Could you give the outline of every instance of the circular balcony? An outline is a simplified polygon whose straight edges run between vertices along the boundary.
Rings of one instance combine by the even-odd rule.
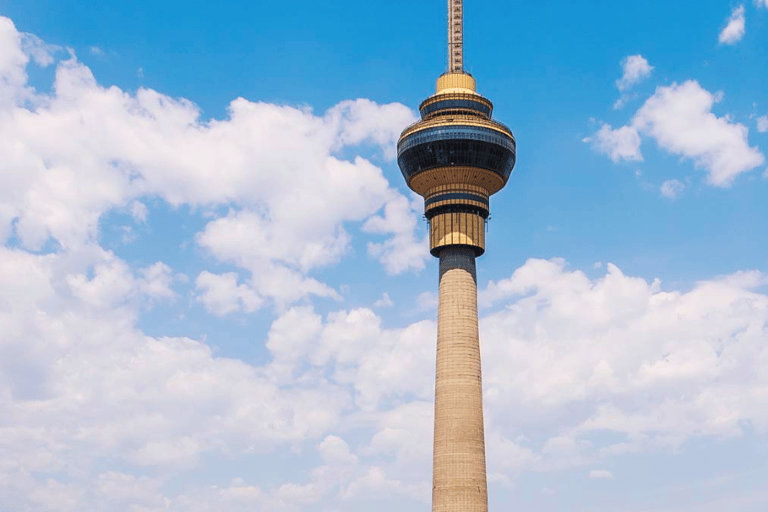
[[[457,166],[478,168],[494,172],[506,182],[514,167],[516,160],[516,142],[510,130],[500,123],[471,116],[457,116],[449,119],[436,118],[419,122],[404,130],[398,143],[398,164],[405,179],[409,182],[414,177],[422,172],[432,169]]]

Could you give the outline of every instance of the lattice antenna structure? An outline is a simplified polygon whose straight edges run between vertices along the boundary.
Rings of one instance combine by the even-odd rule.
[[[463,0],[448,0],[448,71],[451,73],[459,73],[463,72]]]

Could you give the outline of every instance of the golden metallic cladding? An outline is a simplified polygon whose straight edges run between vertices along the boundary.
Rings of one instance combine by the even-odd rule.
[[[468,193],[482,197],[486,201],[463,198],[465,199],[447,199],[434,202],[425,207],[425,213],[440,206],[451,205],[471,205],[485,210],[489,210],[489,196],[487,190],[481,187],[465,184],[459,185],[453,184],[451,185],[438,186],[428,190],[424,196],[425,201],[428,201],[434,197],[452,193]]]
[[[451,186],[472,185],[482,188],[489,195],[496,193],[504,187],[506,180],[498,174],[492,171],[475,167],[461,166],[448,166],[431,169],[418,173],[409,180],[408,185],[411,189],[423,196],[436,186]]]
[[[447,212],[433,217],[430,222],[430,250],[434,255],[439,248],[456,245],[463,245],[472,247],[478,255],[485,252],[485,220],[479,215],[471,213],[457,212]]]
[[[446,73],[437,78],[436,88],[438,93],[443,92],[476,92],[476,81],[472,76],[465,73]]]

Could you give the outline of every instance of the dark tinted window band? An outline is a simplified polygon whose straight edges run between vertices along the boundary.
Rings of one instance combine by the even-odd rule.
[[[451,200],[470,200],[480,202],[488,206],[489,202],[485,197],[479,195],[468,193],[445,193],[432,197],[425,201],[425,207],[440,201]]]
[[[425,211],[425,215],[428,220],[430,220],[438,215],[446,213],[469,213],[478,215],[485,219],[489,218],[489,213],[488,209],[470,205],[452,204],[447,205],[442,205]]]
[[[488,143],[463,141],[444,141],[419,145],[403,153],[398,159],[398,163],[405,178],[409,179],[417,173],[438,167],[459,166],[476,167],[492,171],[505,178],[509,176],[515,164],[514,153],[497,145]]]
[[[431,128],[415,132],[401,140],[398,146],[398,153],[400,155],[412,146],[429,142],[459,139],[465,139],[482,141],[497,144],[512,151],[516,151],[516,145],[514,139],[498,131],[488,128],[474,126],[458,125],[450,125]]]
[[[408,138],[399,145],[398,165],[407,181],[414,175],[432,168],[456,166],[476,167],[493,171],[506,179],[511,173],[515,163],[515,152],[500,144],[502,137],[496,139],[497,143],[469,138],[450,138],[446,140],[420,140],[420,144],[412,145],[413,140]],[[514,139],[507,140],[514,148]],[[403,151],[403,146],[408,148]]]
[[[468,109],[478,111],[490,116],[491,112],[491,108],[487,105],[476,101],[466,100],[444,100],[433,103],[422,108],[421,111],[422,116],[426,116],[436,111],[444,109]]]

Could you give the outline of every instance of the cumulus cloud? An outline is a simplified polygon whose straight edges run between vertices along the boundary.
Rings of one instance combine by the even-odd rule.
[[[330,433],[350,411],[351,397],[357,394],[376,419],[376,404],[388,399],[428,394],[433,380],[421,368],[429,366],[431,349],[422,340],[435,337],[433,323],[416,324],[405,329],[382,329],[379,319],[369,310],[338,311],[323,320],[309,308],[293,309],[275,321],[267,343],[275,358],[268,366],[257,367],[241,361],[215,356],[204,343],[186,338],[152,338],[137,331],[133,325],[138,305],[129,299],[137,292],[154,298],[156,287],[132,284],[113,255],[95,252],[93,262],[109,264],[92,279],[83,280],[72,265],[83,265],[82,260],[65,255],[36,256],[21,250],[1,249],[0,258],[0,384],[0,407],[4,421],[0,428],[0,502],[17,510],[125,510],[143,506],[150,510],[247,510],[255,505],[280,508],[312,503],[336,493],[353,502],[371,495],[429,496],[421,478],[405,482],[391,477],[385,467],[362,463],[343,439]],[[239,479],[224,487],[198,487],[167,495],[164,479],[140,475],[186,470],[199,464],[203,456],[228,457],[233,453],[257,453],[312,438],[322,439],[317,448],[324,465],[314,469],[308,483],[282,483],[268,489]],[[413,416],[392,412],[381,424],[407,429]],[[284,361],[299,361],[291,379],[273,370]],[[98,469],[106,458],[131,472]],[[372,443],[381,454],[391,446],[379,438]],[[148,280],[161,272],[152,267],[142,274]],[[53,476],[36,480],[29,471]],[[329,371],[330,380],[317,373],[317,369]],[[412,379],[421,372],[425,379]]]
[[[293,439],[298,440],[320,433],[335,424],[348,399],[347,392],[336,386],[282,389],[245,362],[215,357],[205,344],[185,338],[150,338],[133,328],[138,306],[132,299],[139,293],[149,297],[167,294],[157,282],[166,269],[150,267],[141,278],[132,278],[110,254],[94,254],[97,270],[93,278],[83,277],[74,267],[83,265],[83,259],[64,255],[35,256],[20,250],[0,250],[0,388],[0,409],[5,420],[0,428],[0,451],[3,461],[17,461],[10,465],[0,462],[0,502],[17,510],[62,510],[61,503],[72,503],[72,510],[90,509],[81,490],[66,483],[49,488],[44,479],[39,485],[24,474],[28,471],[55,473],[67,466],[80,473],[103,456],[134,467],[188,467],[197,463],[202,453],[224,450],[258,450]],[[30,410],[29,400],[37,404]]]
[[[380,234],[394,234],[389,239],[382,243],[370,242],[368,246],[369,255],[379,258],[388,274],[398,274],[413,269],[418,270],[424,268],[426,262],[429,257],[428,246],[428,235],[425,229],[422,236],[418,237],[418,214],[424,206],[419,198],[414,198],[410,201],[403,195],[388,202],[384,208],[384,214],[371,217],[365,223],[362,228],[364,232]]]
[[[381,308],[385,308],[392,307],[394,304],[387,292],[384,292],[378,300],[374,302],[374,307]]]
[[[304,275],[311,269],[338,262],[348,246],[349,236],[341,226],[332,221],[325,223],[319,219],[307,219],[306,223],[297,222],[295,226],[285,225],[285,219],[271,220],[253,211],[240,211],[210,222],[196,237],[199,245],[205,248],[220,261],[231,263],[252,273],[251,283],[257,294],[272,298],[282,306],[310,294],[325,297],[339,298],[338,293],[326,285]]]
[[[370,309],[337,310],[320,316],[311,305],[291,308],[275,319],[266,342],[272,359],[257,365],[214,355],[204,343],[186,338],[158,338],[144,335],[134,327],[141,297],[167,296],[163,283],[170,270],[156,264],[132,275],[113,255],[94,248],[89,259],[64,254],[34,255],[20,249],[3,249],[0,259],[0,395],[2,460],[19,463],[0,463],[0,501],[18,510],[115,510],[127,503],[170,510],[207,510],[200,503],[229,512],[256,506],[299,506],[340,497],[351,504],[367,497],[394,493],[418,500],[427,500],[430,451],[434,355],[435,322],[425,321],[391,329]],[[694,436],[735,436],[747,428],[762,432],[768,430],[768,409],[762,392],[768,384],[762,368],[767,362],[768,296],[756,290],[768,284],[768,277],[758,272],[741,272],[701,282],[688,292],[662,291],[659,283],[628,276],[609,263],[605,275],[594,280],[560,260],[529,260],[509,277],[481,289],[481,300],[492,310],[481,319],[490,472],[499,482],[526,470],[549,471],[596,464],[619,454],[652,447],[669,449]],[[224,486],[170,491],[145,468],[185,471],[205,458],[266,451],[314,438],[322,464],[300,479],[272,487],[238,480]],[[363,444],[354,449],[333,431],[351,422],[360,426]],[[211,276],[214,283],[240,287],[235,277]],[[93,462],[107,459],[121,462],[121,472]],[[593,433],[607,430],[617,435],[600,441]],[[46,480],[29,476],[29,471],[54,475]],[[58,473],[65,467],[78,469],[65,478]],[[91,276],[82,266],[99,268]]]
[[[633,55],[627,57],[622,60],[621,64],[623,71],[622,77],[615,82],[617,87],[622,94],[614,103],[613,108],[617,110],[623,107],[631,97],[628,92],[634,85],[649,77],[653,69],[654,69],[642,55]]]
[[[676,199],[685,188],[685,185],[677,179],[672,179],[664,181],[660,188],[660,192],[662,196],[670,199]]]
[[[615,82],[617,87],[621,92],[627,90],[644,79],[649,77],[654,67],[650,65],[646,59],[641,55],[631,55],[622,60],[622,64],[623,76]]]
[[[583,139],[583,142],[590,143],[598,151],[607,155],[612,161],[617,162],[621,160],[632,161],[642,161],[643,159],[640,149],[641,141],[640,135],[635,127],[631,126],[626,126],[614,129],[609,124],[603,124],[599,130],[592,136]]]
[[[609,471],[605,470],[591,470],[589,473],[589,478],[596,479],[611,479],[613,478],[613,474]]]
[[[393,497],[425,503],[428,498],[436,323],[430,319],[392,328],[371,309],[293,303],[310,295],[338,297],[337,292],[311,277],[311,271],[339,262],[349,244],[349,222],[382,239],[368,249],[391,272],[418,267],[425,255],[396,259],[391,244],[419,245],[414,200],[391,189],[377,167],[363,158],[345,160],[338,155],[350,143],[370,143],[389,156],[401,122],[413,114],[404,107],[345,101],[319,116],[304,109],[235,100],[226,120],[201,121],[195,105],[144,89],[132,94],[98,85],[89,70],[73,58],[58,64],[54,92],[42,96],[26,88],[26,68],[32,60],[13,25],[0,17],[0,213],[3,242],[0,261],[0,504],[13,511],[245,512],[255,510],[360,510],[390,510]],[[481,320],[490,476],[497,482],[507,482],[521,472],[600,467],[613,456],[646,448],[671,449],[696,436],[731,436],[768,430],[766,382],[768,315],[767,277],[759,272],[740,272],[701,282],[686,291],[662,291],[660,283],[625,275],[612,264],[595,280],[557,260],[532,260],[480,291],[487,312]],[[149,220],[146,196],[215,212],[194,240],[217,264],[237,267],[239,271],[198,272],[191,294],[215,315],[254,310],[270,299],[281,304],[266,337],[267,352],[261,360],[248,362],[218,355],[203,340],[143,333],[141,312],[159,302],[178,300],[178,274],[165,262],[149,262],[134,266],[97,245],[99,220],[114,208],[141,222]],[[271,468],[271,458],[305,457],[318,465],[286,479]],[[269,474],[225,475],[251,458]],[[419,298],[420,307],[434,308],[437,298],[430,292]],[[380,114],[385,127],[369,123]],[[198,481],[204,467],[211,481]]]
[[[616,266],[608,264],[606,276],[593,281],[580,271],[568,271],[563,260],[530,260],[508,279],[491,283],[482,294],[488,304],[511,298],[512,302],[505,308],[480,320],[484,350],[486,402],[491,425],[503,424],[509,433],[523,432],[534,427],[551,435],[550,440],[568,432],[567,440],[558,441],[557,446],[571,446],[570,463],[591,463],[608,454],[639,450],[652,446],[678,446],[689,437],[706,435],[727,436],[739,435],[746,424],[764,432],[768,424],[763,396],[764,377],[754,373],[768,355],[762,342],[768,331],[768,297],[753,290],[768,283],[765,275],[757,272],[739,273],[703,282],[687,293],[662,291],[659,283],[624,275]],[[545,424],[549,413],[578,402],[579,407],[567,421],[568,427]],[[622,441],[596,445],[589,433],[608,430],[627,437]],[[542,469],[558,463],[545,458],[538,462]],[[732,354],[755,354],[736,363]]]
[[[244,284],[238,284],[238,275],[232,272],[219,275],[204,271],[198,275],[195,283],[199,293],[198,299],[206,308],[210,312],[218,316],[222,316],[239,311],[252,312],[258,309],[263,304],[263,299],[252,289]]]
[[[43,42],[17,32],[11,21],[4,17],[0,22],[0,112],[0,151],[4,156],[4,171],[0,176],[0,233],[3,239],[16,235],[26,249],[40,249],[51,239],[67,250],[98,240],[98,223],[106,211],[129,207],[137,220],[145,221],[147,213],[139,198],[152,194],[172,205],[204,206],[235,205],[237,212],[211,222],[199,238],[212,253],[240,263],[249,271],[257,260],[275,268],[274,274],[306,285],[306,273],[319,266],[337,262],[348,246],[347,223],[363,221],[391,203],[388,212],[397,211],[404,225],[387,224],[376,231],[387,238],[371,251],[394,274],[423,266],[422,241],[407,229],[416,230],[415,212],[398,210],[409,201],[389,185],[380,168],[360,156],[347,160],[338,155],[348,147],[365,144],[379,148],[386,158],[392,158],[399,131],[415,119],[412,111],[400,104],[380,105],[365,99],[341,102],[320,116],[308,109],[254,102],[239,98],[230,103],[226,120],[201,120],[199,109],[188,100],[171,98],[153,90],[141,88],[134,94],[99,85],[90,70],[73,56],[58,63],[53,91],[49,94],[34,92],[26,84],[30,55],[43,65],[54,61]],[[256,278],[254,285],[262,296],[270,298],[281,283],[262,283]],[[237,238],[245,227],[266,238],[250,244]],[[300,289],[319,290],[323,285],[310,285]]]
[[[22,36],[9,18],[0,17],[0,105],[6,105],[14,103],[27,92],[25,86],[27,77],[25,69],[30,57],[22,50]]]
[[[712,111],[713,105],[722,99],[722,93],[713,94],[701,87],[698,82],[690,80],[680,84],[658,87],[655,92],[635,114],[629,125],[615,129],[605,125],[594,135],[583,140],[591,143],[595,149],[606,154],[614,161],[624,160],[633,161],[641,159],[639,148],[641,135],[652,138],[664,150],[693,161],[694,165],[705,170],[710,184],[720,187],[730,186],[737,176],[761,165],[766,160],[758,148],[749,146],[747,127],[740,123],[735,123],[727,117],[718,117]]]
[[[638,111],[632,122],[640,131],[649,135],[665,150],[692,160],[696,166],[704,168],[708,174],[708,181],[715,186],[729,186],[735,177],[764,163],[764,157],[758,149],[749,146],[747,127],[740,123],[735,123],[724,117],[718,117],[711,111],[714,104],[722,98],[722,94],[713,94],[705,90],[695,80],[658,88],[656,92]]]
[[[745,9],[743,5],[741,5],[734,8],[724,27],[720,33],[718,39],[720,44],[732,45],[740,41],[743,37],[745,33]]]
[[[757,118],[757,128],[758,132],[763,133],[768,132],[768,115],[764,115]]]
[[[334,369],[332,375],[337,381],[354,386],[356,405],[365,410],[371,410],[398,397],[411,396],[422,398],[428,397],[432,386],[432,378],[419,370],[429,365],[434,349],[422,340],[435,338],[435,326],[433,322],[420,322],[401,329],[386,329],[382,327],[380,318],[372,310],[365,308],[330,313],[323,323],[311,307],[299,307],[288,310],[276,320],[268,337],[267,346],[275,358],[277,374],[282,379],[294,379],[297,373],[330,365]]]

